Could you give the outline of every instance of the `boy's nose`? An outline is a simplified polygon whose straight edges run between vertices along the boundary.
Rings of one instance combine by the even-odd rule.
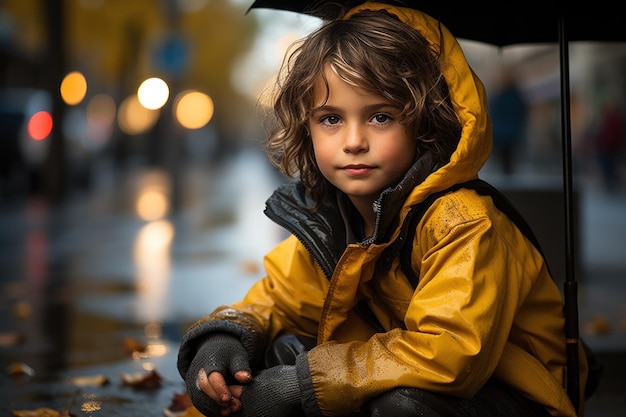
[[[368,150],[368,143],[365,130],[362,126],[357,125],[347,126],[345,133],[344,146],[344,152],[349,153],[362,152]]]

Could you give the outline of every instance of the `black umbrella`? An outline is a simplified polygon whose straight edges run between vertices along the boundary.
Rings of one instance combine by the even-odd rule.
[[[626,30],[622,29],[623,20],[607,0],[573,4],[555,0],[526,0],[520,4],[460,1],[392,0],[382,0],[381,2],[417,9],[439,20],[458,38],[486,43],[501,47],[516,44],[541,43],[558,43],[560,52],[561,110],[565,220],[565,246],[566,257],[564,291],[564,301],[569,370],[568,375],[568,393],[574,405],[578,409],[579,374],[578,369],[578,352],[579,334],[577,296],[578,291],[575,273],[573,195],[571,140],[569,68],[569,41],[626,41]],[[249,10],[263,8],[291,11],[331,20],[338,16],[342,8],[351,8],[364,2],[364,0],[255,0]]]
[[[565,16],[567,24],[567,41],[626,41],[626,32],[623,28],[623,20],[619,13],[610,13],[615,8],[606,0],[565,5],[554,0],[526,0],[519,4],[486,2],[482,3],[452,0],[438,2],[422,0],[384,0],[380,2],[407,7],[412,7],[441,20],[456,38],[478,41],[498,46],[518,44],[556,42],[560,40],[558,19]],[[324,19],[331,19],[338,15],[342,4],[350,8],[364,2],[364,0],[255,0],[250,9],[268,8],[295,12],[310,15]]]

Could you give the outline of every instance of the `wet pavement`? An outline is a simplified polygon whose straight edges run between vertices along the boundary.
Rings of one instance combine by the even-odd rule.
[[[186,326],[220,304],[236,301],[261,274],[261,256],[283,237],[285,233],[262,215],[263,203],[280,180],[259,151],[249,149],[216,162],[189,163],[181,181],[180,210],[165,218],[143,211],[141,201],[147,201],[150,208],[160,207],[160,193],[171,191],[171,180],[158,171],[132,164],[123,175],[114,175],[108,165],[99,166],[91,189],[75,193],[62,206],[52,207],[35,198],[0,199],[0,372],[0,416],[11,416],[13,410],[32,410],[45,407],[79,416],[163,416],[177,394],[184,393],[184,385],[175,367],[177,346]],[[581,193],[581,233],[586,237],[581,244],[582,267],[579,309],[581,334],[605,364],[605,375],[595,396],[587,403],[586,417],[626,417],[626,331],[626,216],[626,194],[609,195],[590,186]],[[13,366],[21,366],[22,375],[10,375]],[[138,383],[136,378],[148,375],[154,377]]]

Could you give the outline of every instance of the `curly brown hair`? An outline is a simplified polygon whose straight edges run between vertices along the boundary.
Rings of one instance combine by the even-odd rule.
[[[270,162],[288,177],[298,177],[317,206],[322,201],[330,185],[320,172],[315,159],[312,142],[308,133],[308,119],[313,109],[313,88],[320,76],[329,88],[323,69],[328,64],[346,82],[368,92],[380,95],[402,110],[398,119],[405,127],[410,137],[415,137],[418,157],[428,150],[433,154],[437,167],[447,163],[460,138],[462,126],[450,99],[448,86],[443,75],[438,46],[432,44],[419,32],[386,11],[362,11],[345,20],[341,19],[326,22],[318,29],[297,43],[291,53],[286,55],[277,79],[272,112],[269,118],[268,140],[265,148]]]

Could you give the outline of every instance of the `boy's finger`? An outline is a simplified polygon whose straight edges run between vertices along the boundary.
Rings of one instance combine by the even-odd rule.
[[[248,371],[243,370],[235,373],[234,378],[240,383],[245,384],[251,381],[252,380],[252,376],[250,372]]]
[[[216,394],[219,400],[225,405],[229,403],[232,397],[224,376],[218,372],[212,372],[208,378],[209,384]]]
[[[203,368],[198,372],[197,387],[211,398],[222,405],[226,405],[230,402],[231,395],[225,380],[223,376],[218,372],[213,372],[207,377],[206,373]]]

